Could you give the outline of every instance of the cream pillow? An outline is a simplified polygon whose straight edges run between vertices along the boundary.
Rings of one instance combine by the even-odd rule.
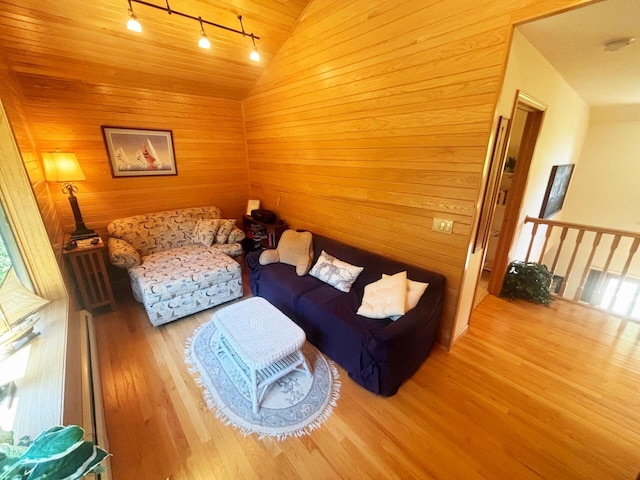
[[[411,280],[407,278],[407,293],[406,300],[405,313],[406,313],[415,307],[426,290],[429,284],[415,281]],[[401,316],[399,315],[391,318],[392,320],[396,320]],[[383,278],[388,277],[388,275],[383,274]]]
[[[259,264],[264,265],[278,262],[294,266],[298,276],[303,276],[308,273],[313,261],[313,249],[312,236],[311,232],[296,232],[292,230],[286,230],[282,234],[276,249],[269,249],[262,252],[259,258]]]
[[[356,313],[369,318],[380,319],[395,316],[399,316],[404,314],[405,310],[407,291],[407,281],[406,272],[401,272],[392,276],[384,276],[379,280],[365,286],[362,304]]]
[[[194,243],[204,245],[202,246],[208,247],[212,245],[219,227],[220,221],[219,219],[202,219],[198,220],[192,233],[192,240]]]
[[[309,274],[343,292],[349,292],[353,284],[364,267],[355,266],[340,260],[327,253],[323,250],[318,258],[316,263],[311,270]]]
[[[215,244],[223,244],[227,243],[228,238],[236,223],[234,219],[221,219],[220,222],[219,228],[216,235],[215,240]]]

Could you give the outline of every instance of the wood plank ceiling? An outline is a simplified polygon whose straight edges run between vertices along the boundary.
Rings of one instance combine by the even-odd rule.
[[[198,22],[136,3],[132,5],[143,28],[142,33],[130,32],[125,26],[128,16],[128,0],[0,0],[0,49],[7,65],[19,76],[42,76],[54,79],[77,80],[93,84],[128,87],[134,86],[152,90],[201,95],[237,100],[244,99],[282,44],[304,10],[309,0],[168,0],[171,9],[239,30],[240,26],[237,16],[242,14],[245,31],[261,37],[256,43],[262,58],[259,64],[248,59],[252,48],[251,38],[206,25],[205,30],[212,44],[211,50],[199,49],[200,28]],[[167,0],[149,0],[150,3],[165,7]]]

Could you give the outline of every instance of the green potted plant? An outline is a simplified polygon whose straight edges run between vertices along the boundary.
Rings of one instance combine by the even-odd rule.
[[[531,302],[546,305],[550,304],[553,299],[551,295],[551,290],[552,276],[546,265],[533,262],[512,261],[509,265],[504,280],[500,296],[511,299],[524,299]]]
[[[76,425],[63,427],[59,426],[53,427],[41,433],[34,441],[24,445],[20,444],[14,445],[7,443],[0,445],[0,480],[78,480],[96,469],[99,465],[109,454],[90,441],[84,440],[84,430]]]

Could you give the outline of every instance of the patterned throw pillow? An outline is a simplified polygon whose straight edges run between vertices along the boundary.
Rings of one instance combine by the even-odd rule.
[[[208,247],[212,245],[216,236],[220,223],[220,219],[202,219],[198,220],[192,233],[192,239],[193,243],[200,244],[206,247]]]
[[[353,284],[364,267],[355,266],[340,260],[328,254],[323,250],[318,258],[318,260],[309,273],[311,275],[343,292],[349,292]]]
[[[217,233],[215,239],[215,244],[223,244],[227,243],[229,235],[236,223],[234,219],[220,219],[220,225]]]

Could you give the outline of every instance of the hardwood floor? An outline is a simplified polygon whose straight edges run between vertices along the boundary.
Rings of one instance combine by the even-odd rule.
[[[114,480],[335,479],[582,479],[635,479],[640,469],[640,325],[557,300],[549,307],[507,301],[488,295],[474,312],[469,331],[449,353],[436,347],[417,374],[403,385],[395,397],[379,398],[358,386],[341,370],[342,389],[337,408],[323,426],[308,436],[280,442],[240,436],[232,427],[223,425],[206,406],[200,390],[185,366],[182,349],[195,328],[210,319],[211,310],[156,328],[150,325],[140,304],[120,292],[117,311],[96,316],[101,373]]]

